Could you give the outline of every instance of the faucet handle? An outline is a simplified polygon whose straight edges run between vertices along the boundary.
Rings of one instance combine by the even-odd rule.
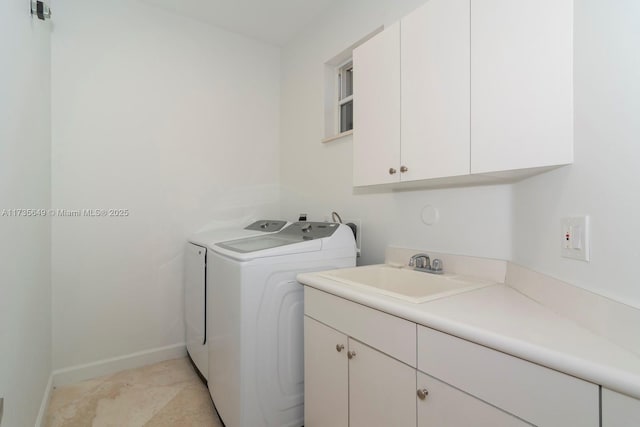
[[[442,272],[443,270],[443,265],[442,260],[438,259],[434,259],[431,264],[431,270],[434,272]]]
[[[409,267],[414,267],[414,265],[416,269],[424,269],[428,270],[431,268],[430,259],[428,255],[424,253],[419,253],[412,256],[409,261]]]

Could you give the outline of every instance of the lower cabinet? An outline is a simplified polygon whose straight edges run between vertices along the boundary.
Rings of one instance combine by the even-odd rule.
[[[395,426],[416,426],[416,370],[376,350],[353,339],[349,339],[349,427]]]
[[[479,427],[508,427],[531,426],[529,424],[445,383],[418,371],[417,378],[419,400],[417,406],[417,427],[426,427],[443,426],[460,427],[472,426]]]
[[[640,426],[640,400],[609,390],[603,387],[602,390],[602,427],[621,427]]]
[[[305,315],[305,427],[338,427],[416,426],[415,397],[416,370],[313,319]]]
[[[521,419],[533,425],[548,427],[599,427],[599,387],[595,384],[542,366],[423,326],[418,326],[418,369],[431,375],[448,384]]]
[[[304,316],[304,335],[305,401],[305,427],[324,426],[347,427],[349,410],[348,366],[347,351],[348,341],[347,336],[306,316]]]
[[[407,426],[430,427],[434,426],[465,427],[472,425],[479,427],[513,427],[530,425],[510,415],[384,354],[305,315],[305,427],[370,427]]]
[[[306,286],[305,294],[305,427],[511,427],[536,425],[548,427],[596,427],[600,425],[599,386],[565,374],[381,312]],[[636,401],[612,398],[603,402],[603,427],[639,425],[640,409]],[[408,357],[407,348],[415,348],[414,358]],[[622,405],[625,409],[623,417],[618,409]]]

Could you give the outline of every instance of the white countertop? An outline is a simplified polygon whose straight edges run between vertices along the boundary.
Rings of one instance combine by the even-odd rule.
[[[410,303],[358,287],[352,286],[323,277],[316,273],[305,273],[297,276],[301,283],[329,293],[408,320],[574,376],[608,388],[640,399],[640,357],[593,333],[506,285],[498,284],[419,304]]]

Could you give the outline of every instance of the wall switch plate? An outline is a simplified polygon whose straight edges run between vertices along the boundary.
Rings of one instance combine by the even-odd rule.
[[[590,257],[589,226],[589,216],[582,216],[566,217],[561,219],[561,252],[563,257],[573,259],[580,260],[588,262]]]

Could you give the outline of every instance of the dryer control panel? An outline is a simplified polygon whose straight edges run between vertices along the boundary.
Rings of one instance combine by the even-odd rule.
[[[329,237],[338,229],[338,223],[318,222],[300,221],[302,222],[295,222],[284,229],[278,234],[284,237],[292,238],[296,240],[310,240]]]
[[[251,230],[267,232],[276,232],[282,229],[286,225],[286,221],[278,220],[259,220],[243,228],[246,230]]]
[[[340,224],[336,223],[316,222],[310,222],[304,221],[294,223],[276,233],[269,234],[234,240],[218,243],[216,246],[239,253],[249,253],[298,243],[313,240],[317,240],[331,237],[339,228]]]

